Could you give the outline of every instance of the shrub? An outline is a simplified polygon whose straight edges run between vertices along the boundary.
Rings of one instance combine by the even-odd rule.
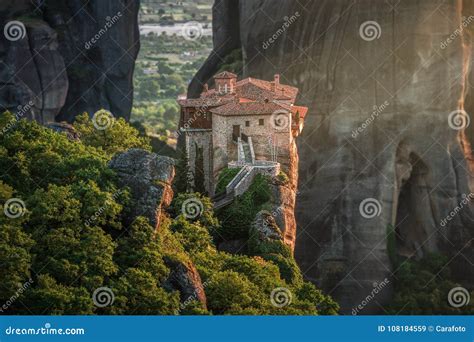
[[[238,173],[241,169],[239,168],[227,168],[223,170],[220,172],[218,179],[215,192],[217,196],[220,194],[225,193],[226,189],[226,187]]]
[[[398,267],[394,277],[395,281],[394,292],[395,294],[392,302],[385,310],[390,314],[420,315],[453,314],[470,314],[474,313],[474,305],[471,303],[465,306],[458,308],[452,307],[447,300],[449,291],[459,285],[451,281],[451,273],[448,265],[447,267],[448,258],[438,254],[431,254],[418,261],[408,259],[402,262]]]
[[[258,308],[264,302],[264,298],[256,285],[253,284],[247,279],[245,275],[232,271],[225,271],[221,272],[217,272],[211,276],[206,292],[208,295],[208,306],[215,314],[223,314],[230,310],[254,308]]]
[[[149,139],[141,136],[138,130],[129,125],[123,118],[116,119],[108,111],[102,110],[94,114],[95,121],[89,118],[87,113],[77,116],[73,127],[80,133],[81,140],[84,145],[95,147],[104,151],[110,156],[118,152],[121,152],[131,148],[141,148],[147,150],[151,150]],[[104,129],[98,129],[97,127],[106,128]]]
[[[79,129],[88,144],[69,140],[66,136],[26,120],[16,121],[10,114],[2,114],[0,118],[0,131],[10,123],[7,133],[0,135],[0,164],[4,172],[0,177],[0,204],[13,197],[21,199],[25,204],[26,212],[20,219],[12,219],[1,216],[0,253],[3,259],[1,273],[7,277],[2,280],[7,289],[0,292],[0,302],[6,302],[21,284],[31,281],[31,285],[9,309],[7,313],[60,314],[87,314],[107,312],[96,307],[92,300],[92,292],[100,286],[112,287],[120,300],[122,290],[126,292],[127,302],[120,307],[119,313],[130,313],[137,308],[156,310],[157,303],[166,308],[177,307],[176,294],[166,294],[159,283],[166,278],[169,271],[163,264],[160,247],[152,238],[153,231],[146,220],[140,218],[123,234],[122,212],[128,201],[127,191],[119,192],[114,172],[106,166],[114,151],[143,145],[136,139],[135,132],[124,122],[120,121],[116,129],[124,129],[106,137],[106,143],[114,148],[100,148],[100,139],[95,139],[88,116],[83,116]],[[130,291],[148,293],[152,298],[131,295]],[[133,289],[126,287],[127,281],[134,285]]]
[[[179,193],[173,200],[170,210],[170,214],[174,217],[182,216],[187,220],[191,222],[197,222],[208,229],[211,233],[215,231],[220,227],[219,221],[214,214],[212,201],[207,197],[199,193]]]
[[[289,182],[289,177],[282,171],[281,170],[277,176],[276,175],[276,180],[279,185],[287,185]]]
[[[143,142],[125,122],[120,138],[118,132],[102,137],[91,130],[91,123],[87,116],[79,118],[78,125],[85,141],[69,141],[67,137],[32,122],[14,120],[10,114],[0,115],[0,132],[8,125],[8,134],[0,134],[0,166],[4,171],[0,176],[0,209],[3,210],[7,200],[14,197],[23,200],[26,208],[24,215],[16,219],[0,215],[0,273],[3,277],[0,289],[0,302],[5,302],[18,291],[19,285],[29,283],[28,287],[8,309],[8,314],[170,314],[316,314],[318,305],[325,305],[330,300],[309,288],[300,286],[289,250],[285,246],[270,244],[260,246],[260,253],[278,253],[278,257],[266,256],[237,256],[217,251],[210,234],[218,232],[220,224],[213,211],[212,201],[200,194],[177,194],[170,210],[174,218],[163,215],[159,232],[153,229],[147,219],[139,217],[130,225],[124,225],[124,214],[130,203],[128,191],[118,187],[116,174],[106,166],[113,153],[131,147],[140,147]],[[181,310],[179,293],[166,285],[171,272],[170,268],[174,261],[194,263],[203,281],[209,305],[208,311],[195,301]],[[270,199],[267,179],[262,176],[256,178],[245,200],[246,210],[255,212]],[[270,293],[274,287],[290,287],[294,297],[294,304],[282,309],[271,306]],[[93,294],[98,287],[109,287],[115,296],[113,304],[101,309],[94,304]],[[200,201],[202,212],[193,219],[182,214],[183,203],[189,199]],[[248,223],[254,217],[248,216]]]
[[[217,212],[217,214],[221,222],[221,226],[218,230],[215,238],[219,240],[248,239],[250,226],[257,214],[271,198],[271,194],[270,190],[268,177],[258,174],[247,191],[241,196],[236,197],[233,203]]]

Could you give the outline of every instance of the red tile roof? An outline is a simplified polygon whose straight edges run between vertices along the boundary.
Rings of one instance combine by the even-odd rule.
[[[236,85],[236,94],[238,97],[242,97],[250,99],[256,101],[273,100],[277,98],[275,93],[272,92],[253,83],[248,83],[243,85],[238,83]]]
[[[297,106],[293,105],[291,108],[292,113],[294,114],[299,113],[301,118],[304,119],[308,111],[308,109],[307,107]]]
[[[294,102],[298,93],[298,88],[287,85],[281,84],[275,86],[273,82],[261,80],[250,77],[236,82],[234,91],[236,96],[246,98],[257,101],[262,101],[266,99],[270,101],[277,99],[280,100],[285,100]],[[200,97],[208,97],[221,96],[216,89],[211,89],[202,93]],[[233,74],[226,71],[215,76],[214,78],[234,78]]]
[[[298,111],[302,119],[307,115],[308,108],[299,106],[294,106],[278,101],[286,101],[290,103],[294,103],[298,92],[298,88],[283,84],[273,81],[265,81],[250,77],[236,82],[233,92],[224,95],[220,94],[214,89],[204,91],[199,99],[179,99],[178,102],[182,107],[209,107],[211,112],[218,115],[224,115],[228,116],[237,115],[248,115],[271,114],[278,110],[285,110],[290,111],[295,115]],[[214,76],[214,78],[236,78],[238,75],[225,71]]]
[[[241,88],[245,89],[250,85],[254,85],[264,91],[271,93],[274,99],[286,99],[295,101],[298,93],[298,88],[287,85],[281,84],[277,85],[274,89],[273,86],[274,82],[266,81],[253,78],[249,78],[251,77],[238,81],[236,84],[237,89]]]

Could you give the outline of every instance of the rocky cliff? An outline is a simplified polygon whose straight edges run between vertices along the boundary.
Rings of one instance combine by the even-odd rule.
[[[162,156],[138,148],[134,148],[124,152],[116,154],[110,162],[109,167],[116,172],[119,186],[130,190],[131,200],[124,212],[124,221],[129,227],[141,216],[145,217],[155,229],[155,233],[159,234],[166,216],[166,212],[173,199],[174,195],[171,185],[175,176],[174,159]],[[206,297],[200,275],[194,264],[189,260],[167,256],[164,260],[166,265],[171,270],[164,284],[165,289],[172,291],[177,290],[180,294],[181,302],[185,303],[191,299],[197,300],[206,308]]]
[[[103,0],[82,1],[78,0],[18,0],[0,2],[0,20],[2,27],[0,38],[0,110],[8,109],[20,117],[34,119],[42,123],[57,121],[72,121],[75,116],[84,112],[93,113],[101,108],[108,109],[117,116],[129,118],[132,104],[133,91],[132,78],[135,60],[139,49],[139,38],[137,18],[139,0],[125,0],[121,1]]]
[[[391,254],[419,258],[432,251],[448,255],[457,280],[472,288],[474,212],[471,201],[456,210],[473,189],[473,166],[470,147],[474,140],[473,124],[467,125],[474,112],[474,100],[470,87],[473,79],[470,26],[474,27],[473,5],[468,0],[403,0],[382,2],[375,0],[301,0],[217,0],[214,8],[215,50],[190,86],[190,94],[198,93],[202,84],[210,78],[229,49],[242,48],[244,75],[266,79],[279,72],[283,81],[300,89],[300,103],[311,108],[299,144],[299,195],[297,199],[297,219],[296,256],[306,277],[323,286],[339,301],[344,312],[348,312],[370,294],[376,282],[392,279]],[[378,312],[380,305],[390,301],[392,288],[388,286],[364,308],[363,313]],[[391,243],[387,237],[393,225],[397,238]],[[448,224],[441,223],[449,216]]]
[[[174,159],[162,156],[140,149],[134,148],[114,156],[109,165],[111,169],[117,173],[119,185],[123,187],[128,187],[131,192],[132,204],[127,210],[127,216],[125,220],[127,224],[132,224],[138,216],[143,216],[147,218],[152,226],[158,231],[163,218],[165,209],[171,204],[173,197],[172,183],[175,176]]]

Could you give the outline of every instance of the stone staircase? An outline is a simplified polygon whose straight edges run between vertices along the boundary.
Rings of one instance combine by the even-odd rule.
[[[250,147],[248,143],[243,142],[242,144],[243,146],[244,157],[245,163],[252,163],[252,159],[251,154]]]
[[[222,195],[217,196],[213,198],[214,204],[214,210],[220,209],[232,203],[234,199],[234,195],[232,194],[223,193]]]
[[[228,205],[233,202],[233,199],[237,196],[243,194],[248,188],[253,180],[255,176],[254,167],[247,165],[242,167],[242,168],[237,174],[229,183],[226,187],[226,191],[224,194],[217,196],[213,198],[214,204],[214,209],[219,209]]]
[[[255,157],[252,139],[250,136],[243,135],[243,138],[239,137],[237,141],[238,157],[238,161],[243,164],[253,164],[255,161]]]
[[[253,147],[252,139],[250,136],[242,135],[242,137],[238,137],[237,140],[238,160],[236,166],[243,166],[237,174],[229,183],[226,187],[226,192],[213,198],[214,205],[214,209],[219,209],[231,204],[236,196],[240,196],[247,191],[257,174],[262,172],[262,166],[255,159],[255,155]]]

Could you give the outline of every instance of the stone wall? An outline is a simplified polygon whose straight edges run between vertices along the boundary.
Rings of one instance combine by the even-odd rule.
[[[243,177],[239,183],[235,186],[233,190],[235,196],[240,196],[244,194],[248,190],[252,183],[256,175],[259,174],[267,176],[271,178],[275,177],[279,174],[280,170],[280,163],[272,163],[271,165],[251,166],[247,166],[248,170],[247,174]]]
[[[213,134],[215,159],[214,168],[214,173],[217,174],[222,168],[226,167],[228,162],[238,160],[236,143],[232,141],[233,125],[240,125],[241,133],[251,137],[253,145],[256,160],[271,160],[271,146],[276,143],[278,155],[278,161],[285,165],[286,172],[289,161],[290,147],[293,142],[293,138],[290,131],[291,123],[283,129],[276,130],[274,125],[271,122],[272,117],[269,113],[268,115],[223,116],[217,115],[213,115]],[[264,120],[264,125],[260,126],[259,122],[260,118]],[[250,127],[245,127],[245,121],[250,121]],[[224,155],[228,156],[227,158],[221,157]]]

